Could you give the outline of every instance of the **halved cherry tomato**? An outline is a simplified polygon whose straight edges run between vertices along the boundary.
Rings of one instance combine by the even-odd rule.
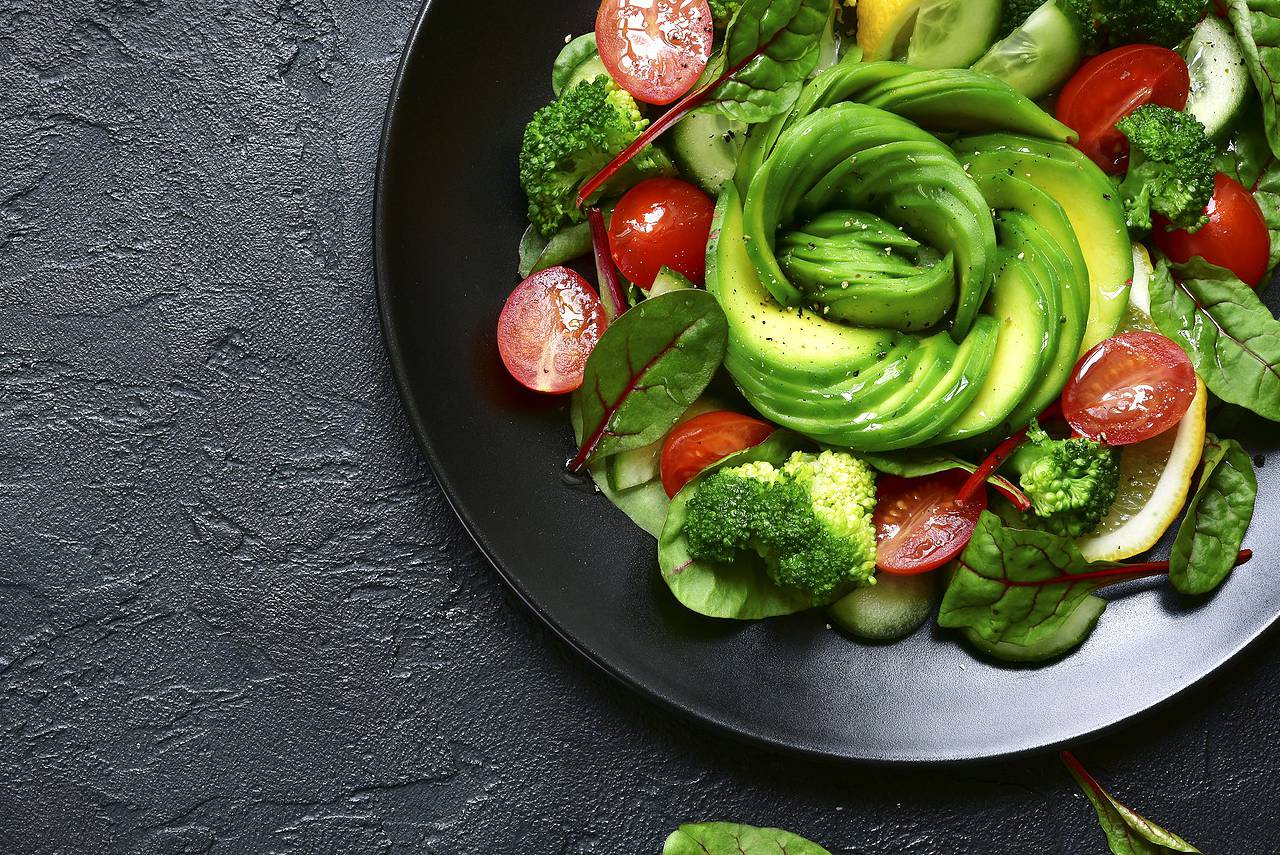
[[[772,435],[776,427],[758,419],[728,411],[716,411],[702,414],[675,428],[668,436],[664,444],[661,460],[661,473],[663,485],[669,497],[673,498],[694,478],[708,467],[732,454],[758,445]]]
[[[1129,45],[1100,54],[1086,62],[1066,84],[1058,101],[1057,118],[1080,135],[1077,147],[1109,174],[1121,174],[1127,170],[1129,156],[1129,142],[1115,126],[1123,118],[1141,105],[1155,104],[1181,110],[1185,108],[1188,99],[1190,80],[1186,61],[1172,50],[1152,45]]]
[[[515,379],[530,390],[553,394],[571,393],[582,385],[586,360],[608,324],[598,296],[583,278],[573,271],[563,267],[554,267],[535,274],[520,284],[507,300],[499,319],[497,333],[499,351],[504,364]]]
[[[873,517],[877,532],[877,566],[884,572],[902,575],[914,575],[935,570],[959,555],[971,539],[981,513],[987,508],[987,490],[981,490],[965,503],[957,501],[957,495],[968,479],[968,474],[962,470],[952,470],[925,477],[908,479],[894,476],[882,476],[877,483],[877,506]]]
[[[1271,238],[1264,216],[1253,194],[1237,181],[1222,173],[1218,173],[1215,180],[1214,194],[1206,211],[1210,222],[1193,234],[1181,229],[1170,231],[1168,221],[1157,215],[1153,217],[1153,239],[1162,252],[1175,262],[1182,263],[1198,256],[1215,265],[1229,269],[1244,282],[1256,288],[1265,275],[1269,262]]]
[[[1175,342],[1157,333],[1138,331],[1124,333],[1100,343],[1081,359],[1062,396],[1063,411],[1068,423],[1079,435],[1114,446],[1131,445],[1157,436],[1176,426],[1188,410],[1197,392],[1196,374],[1189,357]]]
[[[609,241],[613,258],[625,276],[643,290],[649,290],[663,265],[672,268],[699,285],[705,278],[706,250],[716,205],[709,196],[692,184],[674,178],[653,178],[636,185],[622,197],[614,211],[609,228]]]
[[[603,0],[599,10],[596,23],[596,37],[600,58],[613,79],[639,101],[657,105],[669,104],[688,92],[706,68],[712,50],[713,20],[708,0]]]

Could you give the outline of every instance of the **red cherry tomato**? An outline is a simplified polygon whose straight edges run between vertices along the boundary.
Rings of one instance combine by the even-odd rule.
[[[596,20],[596,35],[600,58],[613,79],[639,101],[657,105],[669,104],[688,92],[706,68],[712,50],[713,20],[708,0],[603,0]]]
[[[728,411],[716,411],[700,415],[676,427],[668,436],[664,444],[661,461],[662,482],[668,496],[673,498],[695,477],[707,468],[731,454],[759,445],[775,431],[774,426],[758,419]]]
[[[1081,359],[1062,396],[1064,416],[1077,434],[1115,446],[1134,444],[1161,434],[1177,425],[1188,410],[1197,392],[1196,374],[1188,356],[1175,342],[1159,334],[1141,331],[1124,333],[1100,343]]]
[[[714,200],[694,185],[673,178],[654,178],[640,183],[625,194],[619,202],[610,221],[609,240],[613,258],[625,276],[643,290],[649,290],[663,265],[672,268],[699,285],[705,278],[706,253],[715,207]]]
[[[1080,135],[1077,147],[1109,174],[1121,174],[1127,170],[1129,156],[1129,142],[1114,125],[1141,105],[1155,104],[1181,110],[1185,108],[1189,94],[1190,82],[1186,61],[1172,50],[1152,45],[1130,45],[1106,52],[1087,61],[1066,84],[1058,101],[1057,118]]]
[[[877,567],[884,572],[901,575],[914,575],[935,570],[958,556],[970,541],[980,516],[987,506],[986,490],[980,490],[967,502],[961,503],[955,498],[969,477],[963,470],[952,470],[925,477],[910,479],[883,475],[877,482],[877,505],[873,518],[877,531]]]
[[[581,386],[587,359],[606,326],[607,321],[598,296],[581,276],[565,267],[554,267],[535,274],[520,284],[508,299],[499,318],[497,336],[500,355],[510,374],[529,390],[557,395],[572,392]]]
[[[1173,261],[1182,263],[1198,256],[1215,265],[1229,269],[1244,282],[1255,288],[1260,284],[1268,268],[1271,245],[1270,234],[1262,212],[1253,194],[1237,181],[1222,173],[1217,173],[1214,194],[1207,210],[1209,223],[1193,234],[1181,229],[1168,231],[1169,222],[1158,216],[1153,217],[1154,226],[1153,239],[1160,250]]]

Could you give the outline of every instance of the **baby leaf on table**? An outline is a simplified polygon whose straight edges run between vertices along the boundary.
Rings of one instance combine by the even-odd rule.
[[[1173,547],[1170,568],[1170,579],[1175,588],[1186,595],[1206,594],[1222,584],[1235,566],[1234,556],[1239,552],[1253,516],[1258,490],[1256,474],[1249,456],[1237,441],[1220,439],[1211,434],[1207,437],[1199,486],[1193,496]]]
[[[707,387],[723,359],[727,343],[727,322],[715,298],[706,291],[687,289],[645,300],[612,323],[601,337],[586,364],[583,386],[576,392],[574,402],[581,412],[584,436],[578,453],[569,468],[578,472],[594,458],[642,447],[660,439]]]
[[[1148,820],[1117,800],[1100,785],[1071,753],[1063,751],[1061,755],[1062,760],[1094,808],[1113,855],[1166,855],[1170,853],[1188,853],[1200,855],[1200,850],[1183,839]]]
[[[769,828],[757,828],[736,823],[713,822],[683,825],[669,836],[663,848],[663,855],[830,855],[827,849],[787,831]]]
[[[1186,264],[1171,266],[1162,260],[1150,282],[1152,317],[1162,333],[1179,344],[1186,351],[1209,390],[1224,401],[1244,407],[1270,420],[1280,421],[1280,323],[1252,289],[1228,271],[1195,259]]]

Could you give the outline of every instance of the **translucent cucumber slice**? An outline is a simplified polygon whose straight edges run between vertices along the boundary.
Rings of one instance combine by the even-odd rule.
[[[829,614],[833,623],[843,630],[859,638],[876,641],[893,641],[910,635],[927,621],[938,601],[939,589],[937,575],[932,573],[908,576],[879,573],[876,578],[877,584],[871,587],[857,589],[830,607]]]
[[[1194,30],[1185,50],[1190,78],[1190,95],[1185,109],[1201,122],[1210,136],[1220,136],[1232,128],[1245,108],[1250,82],[1244,55],[1230,28],[1215,15],[1208,15]]]
[[[995,45],[973,66],[973,70],[998,78],[1033,100],[1043,97],[1068,78],[1077,67],[1083,55],[1084,46],[1077,24],[1052,0],[1037,9],[1021,26]]]
[[[926,69],[968,67],[988,50],[996,39],[1001,10],[1001,0],[922,0],[907,54],[907,64]]]

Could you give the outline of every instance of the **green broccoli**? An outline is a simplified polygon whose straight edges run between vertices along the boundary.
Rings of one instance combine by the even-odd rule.
[[[634,140],[648,125],[635,100],[604,74],[593,80],[584,80],[535,114],[525,131],[519,160],[521,185],[527,195],[529,220],[547,238],[565,225],[584,221],[585,216],[575,201],[580,188]],[[645,178],[660,174],[675,174],[671,162],[661,150],[649,145],[607,184],[601,195],[614,195]]]
[[[1138,43],[1148,43],[1173,48],[1185,39],[1204,16],[1208,8],[1209,0],[1095,0],[1095,19],[1107,42],[1113,47]]]
[[[1216,148],[1207,136],[1203,125],[1191,114],[1156,105],[1144,105],[1119,122],[1116,127],[1129,139],[1131,152],[1128,174],[1119,187],[1129,227],[1138,233],[1151,230],[1153,213],[1162,215],[1176,227],[1196,231],[1208,222],[1206,210],[1214,192]]]
[[[1038,424],[1032,423],[1027,441],[1010,460],[1010,467],[1019,474],[1021,486],[1033,503],[1035,519],[1045,529],[1064,537],[1078,538],[1095,529],[1106,516],[1115,500],[1120,482],[1118,455],[1112,448],[1089,439],[1052,439]]]
[[[876,497],[873,471],[856,457],[844,452],[825,451],[815,454],[796,452],[779,468],[761,461],[718,471],[702,481],[688,502],[684,533],[693,559],[721,562],[731,560],[739,551],[752,550],[764,558],[770,577],[782,587],[804,592],[817,604],[830,603],[856,585],[871,585],[875,570],[876,534],[872,518]]]

